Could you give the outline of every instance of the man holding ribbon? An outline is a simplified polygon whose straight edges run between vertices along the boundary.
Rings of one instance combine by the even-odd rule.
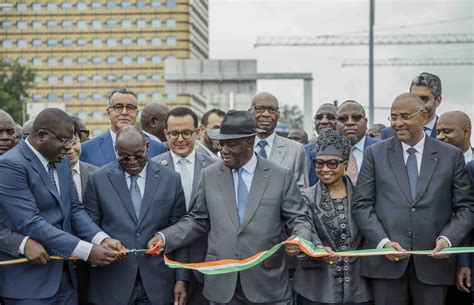
[[[255,135],[261,131],[256,128],[256,121],[250,112],[230,110],[225,116],[221,128],[211,131],[208,136],[219,141],[219,147],[223,160],[204,169],[192,210],[176,224],[161,231],[150,240],[148,246],[152,247],[160,241],[164,242],[166,254],[188,244],[205,233],[209,232],[206,262],[224,259],[243,259],[269,248],[281,241],[281,231],[286,227],[291,235],[309,239],[311,227],[307,209],[294,178],[293,172],[254,154]],[[288,305],[292,303],[288,272],[282,249],[262,263],[244,271],[205,276],[204,285],[204,296],[214,304],[259,304]]]

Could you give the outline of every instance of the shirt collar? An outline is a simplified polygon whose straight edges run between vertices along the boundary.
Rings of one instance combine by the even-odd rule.
[[[410,148],[412,147],[416,149],[418,153],[419,152],[422,152],[424,147],[425,139],[426,135],[424,131],[423,134],[423,136],[421,140],[413,146],[411,146],[403,142],[401,142],[404,153],[405,152]]]
[[[252,158],[245,164],[242,167],[248,174],[253,175],[255,171],[257,164],[257,159],[258,161],[256,154],[252,154]],[[238,170],[236,169],[232,170],[235,172]]]
[[[259,141],[261,140],[265,140],[266,141],[268,146],[270,149],[271,151],[274,142],[275,136],[275,130],[274,132],[267,137],[268,138],[262,139],[258,136],[258,134],[256,135],[256,139],[254,147],[256,147],[257,146]]]
[[[464,154],[463,153],[466,163],[472,160],[473,160],[473,152],[471,147],[469,147],[468,150],[465,151]]]
[[[218,155],[213,152],[204,145],[202,143],[198,143],[198,145],[200,145],[210,156],[214,156],[218,158]]]
[[[185,157],[184,158],[193,165],[195,163],[195,159],[196,155],[195,149],[193,149],[193,151]],[[176,154],[171,150],[170,151],[170,152],[172,156],[173,163],[175,166],[179,163],[177,162],[183,158],[183,157]]]
[[[75,172],[80,175],[80,162],[79,160],[73,168],[72,167],[73,172]]]
[[[364,151],[364,147],[366,138],[365,134],[354,146],[353,144],[353,147],[358,149],[358,150],[362,152]]]
[[[140,178],[145,178],[146,176],[146,172],[148,163],[147,162],[142,170],[137,176],[142,177]],[[127,179],[131,176],[128,172],[124,171],[126,179]]]
[[[160,143],[162,143],[162,142],[159,138],[152,134],[142,129],[142,131],[145,135],[147,137],[152,140],[154,140]]]
[[[116,138],[117,134],[110,129],[110,133],[112,140],[114,146],[115,146]]]
[[[33,152],[39,160],[45,169],[47,166],[49,162],[46,158],[44,158],[42,154],[38,151],[29,143],[28,139],[25,139],[25,142]]]
[[[429,129],[432,130],[433,130],[437,119],[437,116],[435,116],[431,121],[424,125],[424,127]]]

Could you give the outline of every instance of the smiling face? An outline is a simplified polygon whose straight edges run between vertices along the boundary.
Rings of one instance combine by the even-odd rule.
[[[122,169],[129,174],[133,176],[138,174],[142,171],[146,164],[148,159],[147,153],[148,147],[148,142],[146,142],[141,139],[125,139],[122,141],[117,141],[116,146],[116,150],[118,157],[119,164]]]
[[[171,151],[180,156],[185,157],[191,153],[194,149],[196,140],[199,134],[199,129],[194,127],[194,123],[193,118],[189,115],[184,116],[169,116],[167,120],[167,129],[165,129],[165,134]]]
[[[38,150],[49,162],[57,163],[63,160],[65,156],[71,148],[73,140],[73,126],[72,124],[68,126],[58,126],[54,131],[47,129],[40,129],[37,133],[37,137],[39,141],[40,145]]]
[[[437,135],[437,139],[444,142],[451,144],[459,148],[464,152],[470,149],[471,125],[470,127],[469,117],[463,114],[456,112],[449,112],[442,115],[438,120],[436,125]]]
[[[74,167],[77,163],[79,160],[81,152],[81,143],[80,138],[76,133],[73,138],[73,142],[71,146],[71,148],[68,152],[68,156],[70,161],[71,167]]]
[[[336,160],[340,162],[337,167],[333,169],[329,168],[327,164],[325,164],[320,168],[316,167],[316,174],[320,181],[329,186],[334,184],[339,183],[344,175],[345,170],[347,166],[347,161],[345,161],[340,157],[332,155],[318,155],[317,160],[325,161],[327,162],[331,160]]]
[[[229,168],[234,169],[238,168],[244,165],[252,158],[254,142],[254,137],[248,137],[244,138],[227,140],[219,140],[219,148],[225,166]]]
[[[427,112],[425,111],[422,103],[418,97],[405,94],[396,98],[391,107],[391,117],[396,118],[396,120],[391,120],[391,126],[394,130],[395,136],[401,141],[411,146],[413,146],[419,142],[423,136],[424,132],[423,127],[427,120]]]
[[[359,104],[350,102],[343,105],[338,109],[337,116],[337,131],[343,134],[346,138],[350,140],[353,145],[360,141],[365,134],[367,129],[367,118],[366,118],[363,110]]]

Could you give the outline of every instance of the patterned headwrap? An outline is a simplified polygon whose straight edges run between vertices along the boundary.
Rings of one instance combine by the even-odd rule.
[[[332,155],[340,157],[345,160],[349,160],[350,153],[351,147],[351,142],[346,138],[340,134],[340,133],[329,128],[325,128],[321,133],[318,138],[316,142],[316,155]]]

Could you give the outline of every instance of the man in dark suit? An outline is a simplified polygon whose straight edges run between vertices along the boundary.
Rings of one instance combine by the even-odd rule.
[[[165,120],[165,133],[170,147],[170,151],[153,158],[152,160],[179,173],[180,175],[186,200],[186,208],[188,212],[192,209],[193,199],[195,197],[203,169],[217,161],[216,160],[196,150],[195,147],[196,139],[199,135],[198,120],[197,116],[191,109],[183,107],[177,107],[170,111]],[[202,294],[204,277],[201,273],[194,271],[194,276],[188,286],[188,305],[200,305],[209,304]],[[205,235],[189,245],[190,253],[190,262],[202,262],[205,258],[207,247],[207,235]]]
[[[440,253],[442,249],[459,245],[471,228],[472,224],[472,205],[474,198],[462,153],[458,148],[431,138],[424,133],[423,124],[428,117],[423,102],[416,94],[407,93],[397,96],[392,105],[390,118],[391,124],[396,136],[368,147],[365,152],[364,160],[355,191],[353,203],[353,217],[366,239],[364,248],[394,248],[401,253],[386,256],[368,257],[362,263],[362,275],[372,279],[375,305],[389,304],[399,305],[408,304],[444,304],[448,284],[453,285],[455,269],[454,257]],[[405,250],[433,250],[432,256],[407,256]]]
[[[200,143],[196,146],[196,150],[213,158],[219,161],[218,150],[218,142],[209,138],[208,134],[211,130],[219,128],[225,115],[225,112],[217,108],[213,108],[204,113],[201,118],[200,129]]]
[[[143,107],[140,121],[142,130],[146,137],[153,140],[163,143],[166,142],[166,138],[164,130],[165,128],[165,119],[170,110],[166,104],[152,102]]]
[[[471,145],[471,121],[468,115],[463,112],[459,111],[451,111],[443,114],[439,117],[437,124],[437,139],[444,142],[451,144],[459,148],[463,152],[464,158],[466,163],[474,159],[474,149]]]
[[[154,162],[149,162],[147,155],[148,143],[140,129],[134,126],[121,127],[117,135],[116,149],[119,160],[109,164],[91,173],[87,184],[83,202],[92,219],[107,233],[120,239],[128,249],[146,249],[147,242],[156,232],[177,222],[186,212],[183,192],[178,174],[173,171]],[[156,305],[174,304],[184,305],[186,301],[186,286],[184,282],[189,280],[186,270],[172,270],[163,263],[163,257],[152,257],[138,254],[129,256],[107,268],[91,268],[91,281],[89,293],[89,301],[102,305],[150,304]],[[184,248],[175,252],[174,260],[188,262],[188,250]]]
[[[0,217],[5,226],[27,237],[20,246],[19,252],[23,254],[23,245],[30,237],[40,242],[52,254],[66,257],[74,256],[100,266],[107,266],[115,260],[117,250],[122,247],[119,241],[112,239],[93,223],[78,200],[71,174],[69,161],[65,156],[73,140],[73,123],[69,116],[60,109],[48,108],[39,113],[33,124],[32,132],[27,138],[0,158]],[[41,304],[77,304],[77,293],[73,287],[75,283],[74,276],[70,274],[73,265],[66,260],[50,262],[44,266],[25,264],[2,267],[0,274],[0,295],[4,295],[6,304],[26,304],[30,305]],[[0,260],[12,259],[13,257],[0,253]],[[47,254],[40,262],[45,264],[50,258]]]
[[[346,171],[346,175],[350,177],[351,181],[355,185],[357,181],[357,178],[361,168],[364,156],[364,152],[367,147],[377,142],[379,140],[366,136],[367,126],[367,120],[364,108],[358,102],[351,100],[347,100],[340,105],[337,111],[337,131],[338,131],[351,141],[351,153]]]
[[[114,150],[116,135],[119,129],[125,126],[134,125],[138,114],[138,105],[137,96],[135,92],[127,88],[120,87],[113,90],[108,96],[108,103],[107,113],[111,123],[109,131],[91,140],[87,141],[82,144],[82,149],[81,160],[94,165],[100,167],[116,160],[115,150]],[[166,151],[164,145],[154,140],[149,139],[149,150],[147,150],[150,158]]]
[[[436,128],[438,117],[436,114],[436,109],[440,104],[442,100],[442,92],[441,81],[439,77],[433,74],[423,72],[414,79],[413,80],[410,86],[410,92],[420,97],[423,102],[428,115],[427,120],[424,124],[424,130],[427,135],[433,138],[437,137]],[[381,135],[381,139],[383,140],[388,138],[394,136],[394,131],[392,127],[383,128]]]
[[[254,118],[249,112],[230,110],[224,118],[221,128],[210,133],[211,138],[218,140],[223,161],[213,164],[203,171],[195,203],[191,211],[176,224],[161,231],[149,242],[149,247],[165,238],[165,253],[184,246],[209,231],[207,255],[205,261],[215,261],[219,259],[243,259],[268,248],[281,241],[281,233],[284,228],[290,233],[306,239],[310,237],[311,230],[307,208],[303,201],[292,172],[288,169],[254,154],[254,146],[255,136],[258,131]],[[279,251],[264,262],[245,271],[218,275],[205,276],[204,287],[204,295],[213,304],[248,304],[263,303],[269,305],[286,305],[292,303],[288,272],[283,251]]]
[[[316,133],[319,134],[323,129],[328,128],[336,130],[336,119],[337,107],[333,104],[329,103],[325,103],[319,107],[314,117],[314,125]],[[318,180],[315,169],[313,165],[313,160],[315,157],[316,148],[315,150],[315,143],[310,140],[309,144],[304,145],[306,156],[309,175],[309,186],[314,186]]]

